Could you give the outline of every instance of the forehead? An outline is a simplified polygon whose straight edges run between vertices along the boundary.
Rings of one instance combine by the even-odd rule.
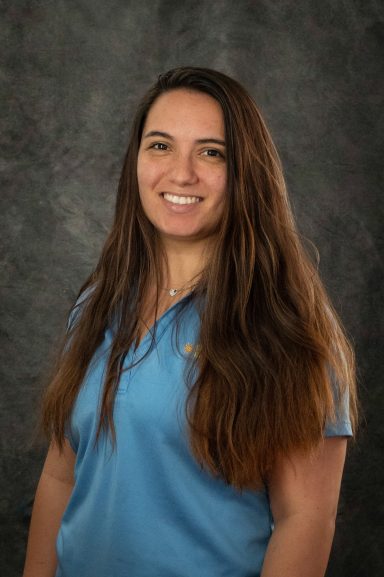
[[[150,130],[164,131],[169,133],[186,131],[199,133],[199,134],[199,138],[206,135],[200,134],[202,132],[207,132],[207,136],[212,136],[224,138],[224,116],[220,105],[217,100],[205,93],[193,90],[181,89],[177,89],[161,94],[154,102],[148,112],[144,127],[144,132]]]

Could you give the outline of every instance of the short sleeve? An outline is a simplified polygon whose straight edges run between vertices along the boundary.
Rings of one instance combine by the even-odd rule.
[[[325,424],[324,433],[324,437],[347,436],[353,436],[352,428],[349,416],[349,395],[347,389],[343,394],[341,401],[336,411],[336,416],[334,420],[328,419]],[[337,400],[337,396],[339,395],[339,387],[336,380],[332,375],[332,381],[335,399]]]
[[[79,296],[76,302],[72,308],[69,314],[67,324],[67,341],[65,347],[66,350],[68,350],[70,343],[72,337],[71,337],[70,333],[78,321],[81,315],[81,312],[86,300],[94,288],[89,287]],[[71,416],[65,426],[64,435],[65,438],[69,443],[73,451],[77,454],[78,445],[78,441],[75,439],[71,424]]]
[[[75,441],[72,429],[70,422],[68,422],[65,427],[64,436],[64,437],[68,442],[74,453],[77,453],[78,447],[78,442]]]

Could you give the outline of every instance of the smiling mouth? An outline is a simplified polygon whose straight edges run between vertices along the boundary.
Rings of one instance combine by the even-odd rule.
[[[189,204],[197,203],[202,201],[202,197],[192,196],[182,196],[174,195],[167,193],[163,193],[162,195],[164,199],[174,204],[182,205]]]

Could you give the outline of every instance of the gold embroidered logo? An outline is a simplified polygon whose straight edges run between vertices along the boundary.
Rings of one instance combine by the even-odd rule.
[[[188,354],[193,353],[195,357],[197,357],[201,350],[201,346],[199,344],[195,345],[194,345],[191,343],[186,343],[184,346],[184,352]]]

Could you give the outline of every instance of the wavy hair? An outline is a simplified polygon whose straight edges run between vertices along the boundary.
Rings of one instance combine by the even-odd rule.
[[[224,212],[207,268],[192,298],[203,300],[199,341],[199,353],[194,361],[198,370],[189,371],[189,393],[186,407],[191,449],[199,463],[237,488],[258,486],[266,479],[278,455],[289,455],[296,451],[311,451],[323,438],[325,421],[335,419],[344,395],[349,394],[350,420],[355,431],[357,419],[354,352],[295,226],[278,154],[255,102],[239,83],[220,72],[205,68],[181,67],[162,74],[140,103],[135,117],[119,183],[114,221],[97,266],[80,290],[81,312],[70,327],[58,361],[56,372],[44,398],[42,422],[45,433],[63,447],[65,430],[87,369],[107,327],[117,319],[116,329],[108,360],[100,410],[97,437],[103,432],[115,437],[113,406],[125,356],[136,339],[139,316],[149,279],[155,278],[158,292],[161,281],[159,245],[155,229],[144,214],[139,198],[137,175],[137,158],[144,124],[149,110],[156,99],[167,91],[185,89],[207,93],[219,103],[224,114],[228,189]]]

